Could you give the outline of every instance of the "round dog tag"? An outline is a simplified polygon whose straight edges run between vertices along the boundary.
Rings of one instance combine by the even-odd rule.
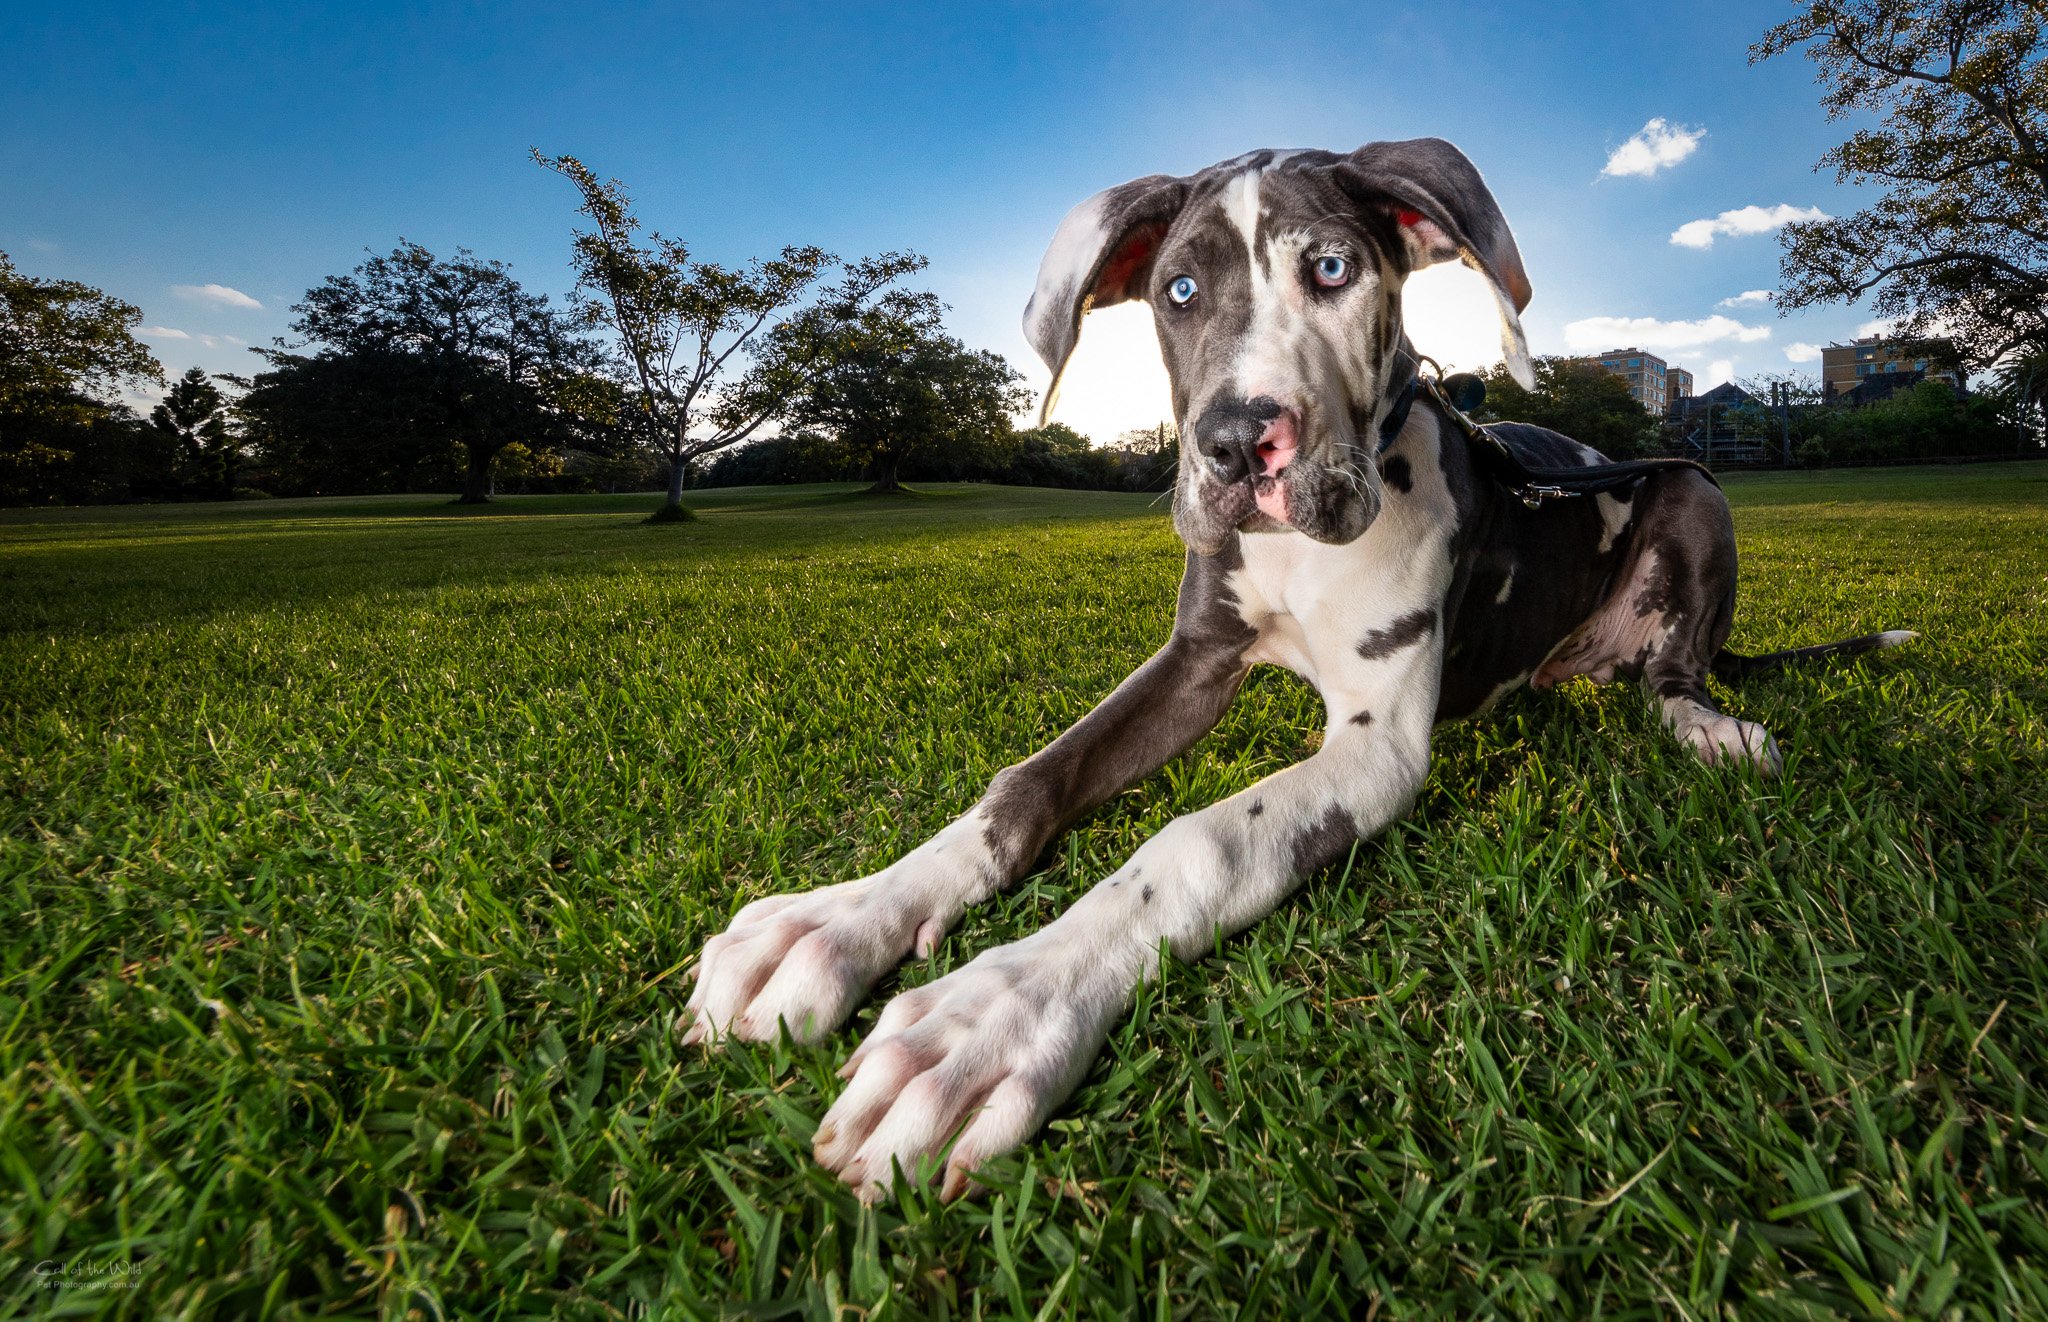
[[[1445,397],[1460,412],[1471,413],[1482,405],[1486,396],[1486,385],[1479,376],[1469,373],[1455,373],[1444,378],[1440,385]]]

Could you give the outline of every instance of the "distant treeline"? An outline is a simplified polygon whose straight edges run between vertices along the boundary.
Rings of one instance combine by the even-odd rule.
[[[976,482],[1099,490],[1160,491],[1170,487],[1179,458],[1176,431],[1169,425],[1127,433],[1111,446],[1092,446],[1088,439],[1062,423],[1032,429],[998,431],[952,444],[920,446],[907,452],[898,467],[901,481]],[[876,479],[873,464],[821,434],[798,433],[761,440],[724,453],[711,466],[699,484],[708,487]]]
[[[2001,390],[1961,393],[1947,383],[1928,379],[1861,407],[1819,402],[1811,394],[1789,405],[1787,421],[1796,463],[1814,467],[1937,458],[1977,457],[2039,451],[2038,430],[2022,422],[2017,395]],[[1742,425],[1769,441],[1780,441],[1783,435],[1779,417],[1766,406],[1745,407]]]
[[[187,371],[146,418],[108,397],[162,382],[160,366],[135,336],[141,312],[87,285],[21,276],[0,253],[0,504],[121,502],[448,491],[475,502],[500,492],[669,490],[671,505],[684,488],[839,480],[980,482],[1134,491],[1169,488],[1180,456],[1173,427],[1163,423],[1099,447],[1061,423],[1021,430],[1010,421],[1034,401],[1000,355],[969,349],[942,329],[939,304],[928,293],[880,288],[883,277],[918,265],[907,257],[865,271],[862,302],[837,293],[788,317],[761,346],[734,340],[747,373],[718,390],[711,375],[661,377],[593,336],[600,321],[587,298],[573,316],[522,290],[504,266],[461,252],[447,259],[407,243],[311,290],[293,307],[296,341],[256,350],[264,369],[244,378]],[[1795,461],[1813,465],[2015,453],[2040,446],[2019,405],[2033,373],[1971,395],[1928,381],[1861,408],[1822,402],[1811,378],[1748,383],[1752,396],[1791,392],[1785,416],[1750,400],[1730,408],[1715,425],[1776,451],[1789,424]],[[1675,436],[1633,401],[1621,379],[1566,359],[1540,359],[1533,391],[1494,371],[1480,416],[1550,425],[1619,459],[1669,446]],[[706,268],[705,288],[723,290],[729,274]],[[677,305],[701,320],[702,289]],[[668,325],[678,335],[691,324],[679,311]],[[687,407],[671,399],[676,390],[697,391]]]
[[[1010,420],[1035,401],[1000,355],[969,349],[942,329],[940,304],[925,292],[877,289],[922,259],[848,265],[859,299],[839,284],[756,341],[729,341],[749,367],[721,388],[715,355],[693,376],[661,375],[637,355],[593,337],[606,314],[585,298],[571,316],[521,288],[502,264],[403,244],[313,288],[292,308],[294,340],[255,350],[263,368],[246,377],[187,371],[146,418],[108,396],[161,384],[161,368],[136,335],[140,311],[86,285],[27,277],[0,263],[0,504],[128,502],[451,491],[472,502],[499,492],[613,491],[859,478],[887,488],[907,478],[1155,491],[1170,484],[1178,453],[1172,427],[1163,424],[1099,448],[1063,424],[1020,430]],[[748,297],[759,310],[827,265],[824,254],[804,251],[800,268],[764,266],[750,278],[776,289],[735,294],[732,273],[701,267],[698,289],[677,294],[665,335],[729,324],[707,299]]]

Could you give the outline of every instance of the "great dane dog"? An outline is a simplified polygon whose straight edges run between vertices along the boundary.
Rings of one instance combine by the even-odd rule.
[[[1143,298],[1153,309],[1183,443],[1172,516],[1188,555],[1168,641],[1087,716],[1037,754],[997,774],[979,804],[890,867],[863,879],[749,903],[701,952],[685,1040],[817,1038],[837,1028],[877,979],[911,952],[927,956],[964,911],[1021,877],[1062,829],[1187,749],[1219,720],[1253,664],[1277,663],[1308,679],[1327,703],[1328,729],[1313,756],[1164,828],[1049,926],[894,998],[842,1071],[851,1080],[815,1133],[815,1157],[868,1197],[944,1158],[944,1195],[963,1192],[976,1165],[1026,1140],[1077,1085],[1140,981],[1156,972],[1161,944],[1186,960],[1268,914],[1299,882],[1406,812],[1426,779],[1432,726],[1478,712],[1519,685],[1640,675],[1673,733],[1706,760],[1777,770],[1780,752],[1763,728],[1717,711],[1704,680],[1796,654],[1750,659],[1724,652],[1735,600],[1736,548],[1729,508],[1714,481],[1694,469],[1655,473],[1618,492],[1529,506],[1477,464],[1472,444],[1438,396],[1413,390],[1418,358],[1402,327],[1402,282],[1417,269],[1455,258],[1486,276],[1498,297],[1508,369],[1533,381],[1519,315],[1531,292],[1509,225],[1471,161],[1444,140],[1372,143],[1351,153],[1257,151],[1186,177],[1154,175],[1105,190],[1076,207],[1057,228],[1025,315],[1025,331],[1058,380],[1088,309]],[[1551,431],[1512,425],[1495,431],[1531,465],[1602,464],[1598,453]],[[1912,635],[1897,631],[1795,654],[1889,646]]]

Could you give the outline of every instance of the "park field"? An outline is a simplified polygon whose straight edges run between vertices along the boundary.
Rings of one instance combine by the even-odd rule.
[[[917,1192],[866,1210],[806,1157],[841,1061],[881,1002],[822,1047],[680,1048],[674,1030],[695,948],[749,898],[874,871],[968,806],[991,775],[1072,723],[1166,636],[1181,556],[1161,504],[1116,494],[956,486],[879,499],[840,486],[697,492],[698,522],[645,526],[649,496],[509,498],[478,512],[419,497],[0,513],[0,1315],[183,1317],[1151,1316],[2045,1316],[2048,1294],[2048,464],[1729,477],[1745,565],[1734,647],[1755,652],[1895,627],[1923,631],[1910,649],[1723,688],[1726,706],[1776,732],[1787,774],[1705,768],[1662,734],[1638,690],[1576,683],[1444,730],[1418,810],[1207,961],[1165,970],[1047,1131],[987,1172],[987,1196],[945,1207]],[[1261,669],[1213,736],[1084,823],[1037,871],[879,989],[916,985],[1044,922],[1163,823],[1304,756],[1319,737],[1320,706],[1298,679]]]

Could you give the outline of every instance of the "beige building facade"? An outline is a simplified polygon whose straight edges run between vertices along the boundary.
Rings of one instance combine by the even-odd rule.
[[[1676,399],[1688,397],[1693,393],[1693,376],[1687,369],[1673,367],[1659,356],[1635,347],[1629,347],[1573,360],[1587,365],[1598,367],[1627,381],[1633,398],[1655,417],[1664,417]]]
[[[1939,358],[1928,358],[1926,345],[1917,346],[1872,336],[1826,346],[1822,351],[1822,376],[1823,398],[1830,399],[1853,389],[1872,378],[1903,372],[1922,372],[1928,379],[1943,380],[1958,386],[1963,384],[1953,367]]]

